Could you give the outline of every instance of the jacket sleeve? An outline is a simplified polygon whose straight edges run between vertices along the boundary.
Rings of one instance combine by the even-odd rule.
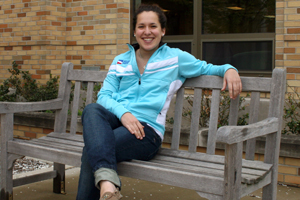
[[[109,69],[107,76],[104,81],[101,89],[98,93],[97,98],[98,96],[97,103],[101,105],[114,114],[115,114],[120,120],[124,113],[129,112],[125,107],[118,102],[116,100],[120,83],[120,79],[116,75],[116,61],[115,59]]]
[[[229,64],[219,65],[208,64],[206,61],[202,61],[198,59],[197,59],[192,55],[186,52],[179,50],[178,63],[179,61],[179,71],[180,75],[186,78],[196,77],[202,75],[215,75],[223,77],[226,71],[231,68],[237,70],[236,68]]]

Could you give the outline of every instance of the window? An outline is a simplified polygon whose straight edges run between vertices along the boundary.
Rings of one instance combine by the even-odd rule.
[[[218,65],[222,64],[227,63],[231,64],[237,68],[240,72],[245,71],[268,71],[272,70],[272,42],[260,41],[259,42],[253,41],[247,42],[203,42],[203,59],[210,63]]]
[[[202,0],[203,4],[202,9],[202,34],[213,34],[236,33],[262,33],[275,32],[275,4],[274,0],[227,0],[223,1],[217,0]]]
[[[179,0],[181,1],[175,0],[142,0],[141,3],[154,3],[159,5],[163,10],[167,18],[167,25],[166,29],[168,35],[192,35],[193,33],[193,0]]]
[[[163,40],[170,46],[179,48],[192,54],[197,58],[202,59],[214,64],[221,64],[230,63],[236,67],[244,74],[258,76],[265,76],[270,75],[274,65],[275,21],[275,0],[180,0],[132,0],[133,6],[133,11],[142,3],[155,3],[162,7],[168,19],[166,34]],[[136,41],[132,35],[132,42]]]

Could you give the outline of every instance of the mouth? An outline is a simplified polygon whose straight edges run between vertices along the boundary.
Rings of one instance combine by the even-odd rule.
[[[154,40],[154,38],[143,38],[143,40],[147,43],[148,43]]]

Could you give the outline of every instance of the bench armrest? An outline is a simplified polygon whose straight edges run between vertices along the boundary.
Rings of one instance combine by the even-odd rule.
[[[50,110],[61,109],[63,104],[63,99],[59,98],[57,98],[57,99],[45,101],[33,102],[0,102],[0,114],[12,113],[23,112],[33,111]]]
[[[261,136],[263,136],[278,131],[278,127],[279,119],[274,117],[271,117],[266,119],[259,122],[248,125],[242,126],[224,126],[219,128],[217,132],[217,142],[220,142],[228,144],[233,144],[237,143]]]

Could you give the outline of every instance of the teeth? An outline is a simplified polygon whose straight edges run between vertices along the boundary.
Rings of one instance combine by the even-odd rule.
[[[143,40],[149,41],[153,40],[151,39],[145,39]]]

